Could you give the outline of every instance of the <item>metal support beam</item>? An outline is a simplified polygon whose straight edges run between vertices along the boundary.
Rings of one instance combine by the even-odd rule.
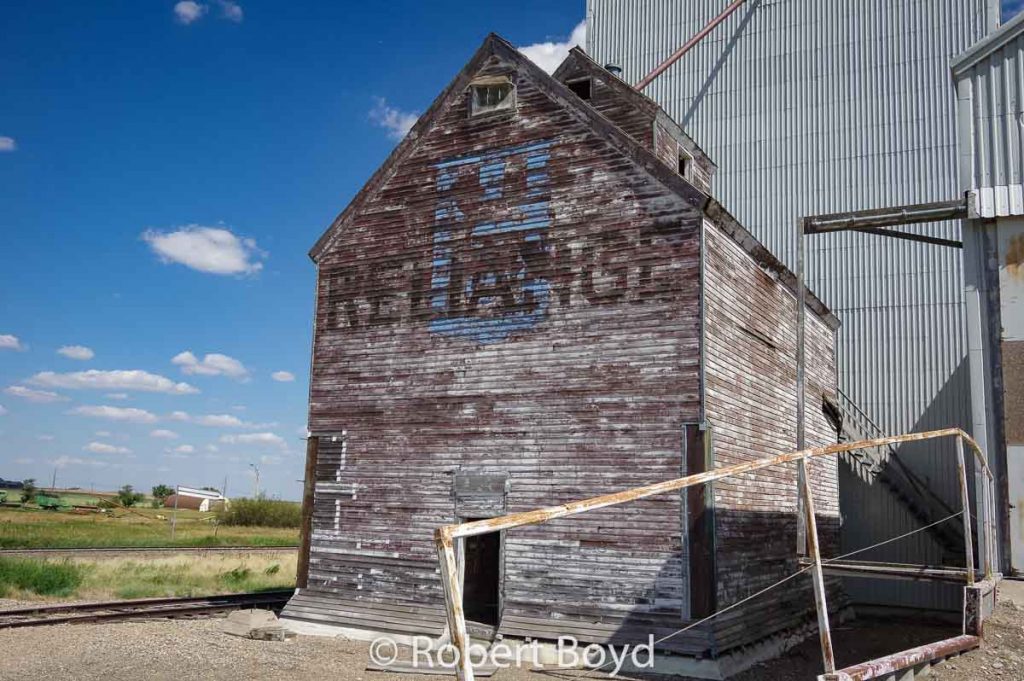
[[[702,29],[640,81],[634,88],[638,91],[642,91],[654,80],[695,46],[743,4],[746,0],[734,0],[729,6]]]
[[[805,417],[806,388],[805,379],[805,363],[806,289],[804,284],[805,242],[805,220],[797,219],[797,268],[796,275],[797,279],[796,378],[796,429],[797,449],[801,450],[806,446]],[[798,468],[797,521],[797,556],[806,556],[806,529],[803,494],[799,493],[806,482],[805,478],[804,465]]]
[[[969,214],[967,197],[956,200],[876,209],[810,216],[804,217],[806,233],[815,234],[891,227],[967,218]],[[904,236],[909,237],[917,236],[900,233]]]
[[[830,674],[835,672],[835,663],[831,637],[825,589],[819,545],[813,499],[806,459],[800,459],[799,466],[803,482],[801,492],[803,497],[807,521],[807,546],[812,563],[812,576],[819,631],[820,642],[825,673]]]

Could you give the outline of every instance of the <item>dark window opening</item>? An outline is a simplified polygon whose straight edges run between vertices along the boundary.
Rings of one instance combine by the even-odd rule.
[[[468,620],[482,624],[497,625],[499,616],[500,570],[500,532],[493,532],[464,538],[464,564],[463,603],[465,616]],[[467,518],[467,522],[474,520]]]
[[[678,155],[678,164],[677,173],[685,178],[689,178],[690,174],[690,168],[692,161],[691,157],[683,152]]]
[[[592,96],[592,82],[590,78],[568,82],[567,87],[580,98],[584,100],[590,100]]]

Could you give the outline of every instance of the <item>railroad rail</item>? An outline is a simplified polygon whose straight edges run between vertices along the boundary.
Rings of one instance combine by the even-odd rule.
[[[57,556],[118,554],[173,553],[273,553],[299,550],[297,545],[276,545],[242,546],[180,547],[87,547],[4,549],[0,550],[0,557],[29,556]]]
[[[199,617],[237,609],[257,607],[271,609],[282,608],[295,590],[287,589],[261,592],[185,598],[157,598],[75,604],[39,606],[0,611],[0,629],[63,624],[78,624],[110,622],[138,619]]]

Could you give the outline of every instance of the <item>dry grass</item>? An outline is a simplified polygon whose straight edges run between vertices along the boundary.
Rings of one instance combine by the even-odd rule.
[[[17,559],[23,563],[35,564],[35,573],[62,572],[71,564],[81,576],[81,582],[74,588],[55,595],[41,594],[29,589],[12,588],[5,596],[13,599],[45,601],[74,599],[89,600],[108,600],[159,597],[183,597],[289,588],[294,586],[297,557],[294,552],[276,553],[187,554],[141,559],[134,557],[113,556],[96,558],[74,558],[57,560]]]
[[[170,539],[170,522],[172,511],[165,509],[118,509],[108,513],[89,513],[81,515],[65,511],[48,511],[6,507],[0,509],[0,548],[139,547],[240,545],[245,546],[298,545],[298,529],[225,526],[217,523],[215,514],[178,510],[175,540]]]

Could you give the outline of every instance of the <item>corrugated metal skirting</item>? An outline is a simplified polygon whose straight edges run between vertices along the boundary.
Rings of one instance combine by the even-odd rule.
[[[794,265],[796,219],[804,215],[951,199],[958,195],[954,86],[949,71],[950,60],[995,28],[999,4],[994,0],[937,0],[898,3],[887,0],[751,0],[645,91],[671,114],[720,167],[713,192],[740,221],[790,266]],[[970,417],[960,251],[953,249],[850,233],[812,237],[809,242],[809,284],[843,321],[839,336],[840,387],[885,431],[895,433],[955,425],[970,427]],[[635,82],[725,8],[725,0],[588,0],[588,51],[600,62],[621,64],[626,82]],[[868,487],[845,495],[844,549],[851,550],[897,534],[916,524],[899,505]],[[959,608],[956,596],[911,584],[875,580],[851,585],[853,599],[913,606]],[[902,450],[901,457],[949,501],[957,499],[951,450],[932,447]],[[901,544],[872,557],[906,561],[935,559],[939,554],[928,538]],[[936,236],[959,239],[958,223],[942,223],[918,228]],[[872,513],[850,513],[852,506]]]

